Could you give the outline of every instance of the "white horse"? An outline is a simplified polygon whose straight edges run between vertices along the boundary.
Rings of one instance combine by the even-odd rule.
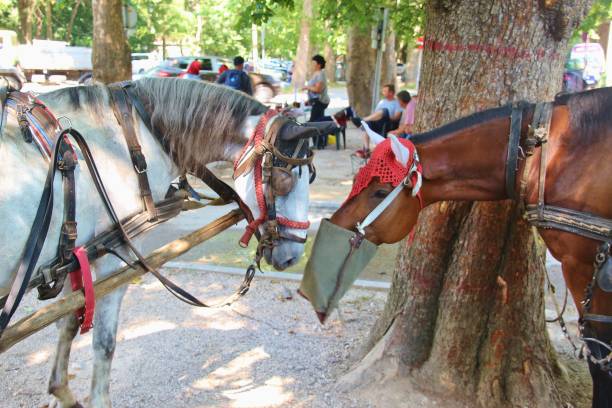
[[[170,79],[144,79],[133,84],[133,89],[146,108],[156,129],[164,135],[161,142],[151,134],[136,112],[133,113],[137,135],[148,163],[148,175],[154,200],[162,200],[170,184],[185,170],[214,161],[235,161],[266,108],[254,99],[231,89],[198,81]],[[114,115],[107,86],[95,86],[62,89],[38,97],[58,117],[65,116],[86,139],[120,220],[143,210],[137,180],[120,126]],[[14,114],[10,114],[0,138],[0,219],[3,225],[0,232],[0,297],[7,294],[34,218],[47,172],[47,164],[33,144],[24,142]],[[126,288],[122,287],[96,303],[93,334],[94,359],[90,403],[94,407],[110,407],[109,386],[111,362],[115,348],[119,309]],[[83,161],[79,161],[75,174],[76,184],[76,219],[78,223],[78,245],[82,245],[112,226]],[[68,384],[68,362],[72,341],[78,330],[77,318],[72,314],[60,322],[60,335],[48,389],[53,396],[52,407],[80,407]],[[295,169],[296,182],[290,194],[275,199],[277,214],[291,220],[307,222],[309,170],[306,165]],[[298,261],[304,250],[303,243],[280,239],[277,246],[266,254],[266,261],[280,270]],[[51,224],[38,264],[46,264],[56,256],[62,218],[63,202],[61,198],[55,200]],[[257,217],[259,213],[250,173],[241,177],[237,192]],[[108,254],[92,263],[97,280],[111,273],[124,264]],[[298,139],[312,134],[308,129],[290,125],[280,129],[278,139],[283,143],[296,143]],[[62,197],[61,177],[57,176],[54,185],[55,197]],[[305,239],[306,230],[287,228],[286,232]],[[137,247],[144,236],[139,236],[134,241]]]

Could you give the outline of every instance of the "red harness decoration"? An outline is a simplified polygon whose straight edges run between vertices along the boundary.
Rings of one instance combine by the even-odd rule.
[[[254,177],[257,201],[260,212],[260,216],[247,225],[244,233],[239,241],[241,246],[246,247],[258,227],[266,221],[267,217],[267,208],[263,189],[262,176],[262,155],[257,158],[254,168]],[[252,145],[257,149],[262,143],[266,126],[269,120],[278,113],[273,110],[268,110],[260,119],[252,135],[249,140],[243,148],[240,154],[234,164],[234,171],[236,170],[247,148]],[[276,217],[278,224],[288,228],[301,229],[308,229],[310,225],[309,221],[303,222],[299,221],[289,220],[280,216]]]
[[[81,323],[81,334],[86,334],[93,326],[93,321],[95,306],[95,295],[89,261],[86,250],[82,247],[78,247],[74,249],[73,253],[79,264],[79,268],[71,272],[70,271],[71,286],[73,291],[79,290],[83,289],[84,293],[85,303],[84,307],[80,308],[74,312]]]
[[[370,184],[373,178],[378,178],[380,183],[389,183],[394,187],[400,184],[408,175],[411,170],[410,178],[413,186],[416,186],[418,179],[418,173],[422,173],[422,167],[421,163],[417,161],[414,170],[416,148],[410,140],[406,139],[398,139],[409,151],[410,161],[404,166],[398,162],[392,149],[390,139],[386,139],[377,145],[366,165],[361,168],[355,178],[351,192],[343,204],[347,202],[357,195]],[[416,194],[422,209],[422,195],[420,189]]]

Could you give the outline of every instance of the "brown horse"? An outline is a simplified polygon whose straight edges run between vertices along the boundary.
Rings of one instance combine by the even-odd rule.
[[[528,205],[538,203],[538,196],[541,149],[536,148],[528,167],[520,153],[516,172],[511,179],[514,192],[507,189],[507,164],[511,127],[512,105],[477,113],[428,132],[414,135],[411,140],[417,149],[422,166],[422,186],[420,191],[423,207],[445,200],[487,201],[508,199],[519,192],[521,175],[525,169],[524,199]],[[545,204],[592,214],[610,223],[612,216],[612,159],[612,87],[577,94],[559,96],[553,104],[545,165]],[[585,312],[612,317],[612,295],[595,285],[590,310],[585,311],[581,302],[594,273],[593,263],[599,248],[606,238],[598,240],[559,230],[537,228],[553,256],[561,262],[565,281],[583,318]],[[397,242],[408,234],[415,224],[422,204],[411,193],[412,182],[408,185],[364,232],[366,239],[376,244]],[[357,224],[372,212],[395,187],[389,183],[381,183],[379,178],[374,178],[359,194],[346,201],[331,219],[332,223],[349,230],[357,231]],[[612,373],[609,362],[606,368],[588,361],[593,381],[593,407],[612,407]],[[585,337],[595,337],[608,346],[612,339],[612,324],[589,320]],[[525,144],[536,105],[526,104],[521,109],[519,153],[527,149]],[[595,342],[588,342],[594,357],[601,359],[609,355],[609,349]]]

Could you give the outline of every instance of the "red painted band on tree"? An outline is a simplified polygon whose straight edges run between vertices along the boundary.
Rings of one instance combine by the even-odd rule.
[[[468,52],[481,53],[492,56],[500,56],[513,59],[540,60],[545,59],[554,60],[558,60],[562,58],[561,54],[553,50],[547,50],[541,47],[533,50],[529,49],[523,49],[512,46],[508,46],[489,44],[460,44],[446,43],[435,39],[427,38],[424,41],[424,49],[434,52]]]

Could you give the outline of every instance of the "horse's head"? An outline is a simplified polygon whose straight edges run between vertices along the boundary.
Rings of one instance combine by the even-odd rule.
[[[411,142],[391,137],[378,144],[367,164],[361,168],[355,178],[351,192],[343,204],[332,216],[330,222],[345,229],[357,232],[361,229],[365,239],[377,245],[384,243],[394,243],[400,240],[410,232],[414,226],[421,208],[420,200],[417,196],[421,185],[421,179],[418,158]],[[381,204],[386,200],[385,205]]]
[[[378,144],[367,164],[361,168],[356,177],[350,194],[343,204],[332,216],[330,221],[323,220],[313,246],[312,254],[306,267],[300,290],[301,294],[310,300],[321,322],[325,320],[343,295],[373,256],[377,246],[383,243],[397,242],[409,233],[414,226],[422,205],[422,199],[419,193],[422,181],[421,166],[414,146],[409,140],[399,140],[391,135],[390,138]]]
[[[309,139],[317,134],[316,129],[301,126],[294,122],[278,116],[269,119],[264,116],[254,130],[255,137],[251,146],[247,147],[236,164],[235,175],[235,186],[238,193],[251,210],[255,221],[247,227],[247,232],[241,241],[244,246],[256,228],[261,236],[258,251],[268,263],[278,270],[282,270],[296,263],[303,255],[308,226],[309,184],[314,178],[312,163],[312,153],[309,147]]]

